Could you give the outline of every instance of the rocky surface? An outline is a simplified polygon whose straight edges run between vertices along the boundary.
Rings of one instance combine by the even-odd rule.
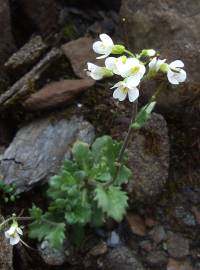
[[[167,248],[168,252],[173,258],[177,258],[179,259],[187,256],[188,254],[189,256],[189,243],[188,239],[185,238],[178,234],[174,234],[176,233],[169,232],[168,235],[167,244]]]
[[[153,266],[158,267],[158,266],[160,267],[165,266],[167,264],[168,260],[167,254],[163,251],[154,251],[150,252],[147,256],[146,261],[149,265],[155,267]]]
[[[178,261],[171,258],[170,258],[167,266],[167,270],[194,270],[194,269],[191,264],[188,260],[184,260]]]
[[[33,1],[25,0],[21,0],[20,3],[24,13],[28,17],[35,27],[38,32],[43,36],[47,37],[56,29],[57,23],[57,9],[56,2],[53,0],[37,0]]]
[[[74,40],[62,46],[62,48],[63,52],[70,61],[72,66],[73,70],[77,77],[82,78],[88,78],[88,77],[85,70],[87,67],[87,62],[91,62],[93,63],[97,62],[96,58],[96,54],[94,53],[92,49],[92,45],[94,41],[95,40],[90,37],[83,37],[76,40]]]
[[[28,68],[29,70],[31,66],[37,62],[47,49],[47,45],[42,40],[41,36],[37,35],[35,36],[34,36],[22,47],[8,59],[4,66],[5,66],[9,73],[13,74],[12,75],[17,73],[17,76],[23,75],[24,71],[27,71]]]
[[[71,147],[76,140],[80,140],[91,143],[94,138],[94,129],[91,124],[81,118],[73,117],[69,120],[63,119],[58,120],[54,119],[54,120],[50,117],[46,119],[37,120],[20,129],[17,133],[13,141],[4,153],[0,167],[1,174],[3,175],[3,181],[8,184],[14,183],[17,189],[17,194],[31,189],[35,184],[42,183],[59,170],[64,159],[70,157],[70,151]]]
[[[7,59],[10,55],[15,49],[14,38],[13,40],[11,25],[10,11],[9,2],[8,0],[3,0],[1,1],[0,10],[0,31],[1,35],[0,50],[0,65],[2,65]]]
[[[157,244],[161,243],[162,241],[166,240],[167,236],[163,226],[155,226],[149,233],[150,236],[153,241]]]
[[[132,233],[137,235],[140,236],[145,236],[147,232],[144,220],[143,218],[136,214],[129,212],[126,216],[126,220]]]
[[[6,108],[10,105],[14,104],[12,103],[22,102],[21,98],[25,96],[29,95],[35,90],[34,88],[35,84],[40,78],[44,71],[59,58],[62,54],[62,52],[58,49],[53,48],[37,65],[33,67],[33,69],[26,74],[13,85],[13,86],[0,96],[0,104],[1,106],[0,111],[4,110]]]
[[[94,81],[93,81],[89,79],[83,79],[77,80],[79,79],[75,80],[63,80],[58,82],[54,82],[47,85],[28,98],[23,104],[24,108],[29,111],[33,111],[50,109],[59,107],[64,106],[75,98],[77,94],[81,93],[89,88],[94,85]]]
[[[108,270],[122,270],[120,269],[127,270],[144,270],[143,266],[141,264],[133,253],[127,248],[122,246],[111,250],[108,253],[105,258],[105,261],[103,265],[103,269]]]
[[[137,199],[146,201],[157,195],[162,192],[166,183],[168,175],[169,159],[169,142],[168,131],[166,122],[162,116],[157,114],[153,113],[151,118],[148,122],[144,129],[138,132],[133,132],[133,138],[128,148],[129,162],[129,168],[131,168],[133,173],[132,178],[129,183],[127,188],[133,200]]]
[[[5,270],[13,270],[13,248],[5,238],[4,235],[3,231],[0,231],[0,269]],[[1,224],[4,220],[4,219],[0,214],[0,222]]]
[[[66,262],[67,258],[66,254],[65,253],[65,249],[64,247],[61,249],[60,250],[49,247],[48,241],[43,241],[42,243],[38,245],[38,250],[40,255],[46,264],[53,266],[58,266],[62,265]]]
[[[123,0],[120,13],[123,20],[123,29],[126,37],[128,37],[129,47],[136,51],[146,48],[151,48],[158,49],[162,58],[166,58],[170,61],[180,59],[184,61],[188,77],[188,83],[184,84],[180,87],[165,87],[159,97],[158,104],[163,112],[167,113],[171,112],[184,113],[187,118],[184,122],[187,122],[190,114],[192,115],[196,114],[195,108],[198,112],[199,97],[198,90],[200,83],[198,68],[200,60],[200,44],[199,40],[200,32],[200,15],[198,11],[200,8],[200,3],[198,0],[190,1],[191,0],[182,1],[178,4],[173,1],[159,0],[144,1],[142,0]],[[144,88],[143,97],[145,101],[149,98],[157,86],[154,84],[147,84]],[[190,107],[192,103],[193,108]]]

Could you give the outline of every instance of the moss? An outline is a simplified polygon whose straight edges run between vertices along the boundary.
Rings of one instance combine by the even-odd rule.
[[[70,40],[77,39],[79,35],[76,27],[74,23],[73,25],[73,22],[70,22],[70,21],[66,23],[62,30],[62,35],[63,33],[64,38],[66,38]]]

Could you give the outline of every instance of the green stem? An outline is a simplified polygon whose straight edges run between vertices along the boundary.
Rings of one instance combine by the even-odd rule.
[[[133,130],[131,126],[136,117],[138,108],[138,103],[136,100],[136,102],[132,104],[131,118],[130,123],[127,134],[125,138],[122,146],[119,153],[118,157],[116,161],[116,166],[117,168],[114,177],[109,181],[102,185],[105,187],[105,186],[109,186],[113,184],[116,180],[119,174],[122,164],[122,162],[124,154],[125,151],[131,138],[132,132]]]
[[[13,220],[22,221],[29,221],[34,219],[30,217],[17,217],[13,216],[7,219],[3,222],[0,224],[0,228],[7,224],[9,222]]]
[[[133,57],[135,57],[135,55],[131,52],[129,50],[125,49],[124,52]]]

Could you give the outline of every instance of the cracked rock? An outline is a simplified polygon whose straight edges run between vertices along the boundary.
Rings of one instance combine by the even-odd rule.
[[[71,147],[76,140],[80,140],[90,144],[93,140],[95,135],[93,126],[82,118],[73,117],[69,120],[63,119],[53,120],[49,117],[44,119],[37,120],[25,126],[18,131],[10,146],[6,150],[2,158],[0,169],[4,182],[8,184],[15,184],[16,188],[16,193],[20,193],[31,189],[35,184],[42,183],[50,177],[58,172],[65,158],[69,158]]]

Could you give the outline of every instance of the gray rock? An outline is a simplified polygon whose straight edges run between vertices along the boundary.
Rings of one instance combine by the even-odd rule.
[[[177,234],[170,232],[168,233],[167,246],[167,250],[170,256],[174,258],[180,259],[189,255],[189,243],[188,239],[185,238],[178,234]]]
[[[40,255],[46,264],[53,266],[59,266],[64,264],[67,260],[67,256],[66,256],[64,247],[61,249],[60,250],[51,248],[49,245],[48,241],[44,241],[38,245],[38,250]]]
[[[13,141],[4,153],[0,166],[0,170],[3,176],[3,181],[8,184],[14,183],[17,189],[16,193],[20,193],[31,189],[35,184],[42,183],[52,175],[58,172],[63,160],[70,157],[70,153],[71,147],[76,140],[80,140],[89,143],[93,142],[94,136],[94,129],[89,122],[83,120],[81,116],[80,118],[73,117],[69,120],[63,119],[54,120],[50,118],[37,120],[20,129],[17,133]]]
[[[166,240],[166,236],[167,236],[165,231],[163,227],[164,226],[157,226],[151,230],[149,234],[152,240],[157,244],[158,244],[163,241]]]
[[[102,269],[109,270],[134,270],[144,270],[143,266],[141,264],[136,257],[128,248],[124,247],[118,247],[118,248],[110,250],[106,256],[105,255],[105,259],[104,264]]]
[[[163,251],[153,251],[149,253],[146,258],[147,263],[152,266],[162,266],[167,264],[168,260],[167,254]]]
[[[0,40],[0,65],[2,65],[9,56],[15,49],[14,39],[13,39],[11,27],[10,12],[9,1],[7,0],[1,0],[0,9],[0,31],[1,35]]]
[[[55,62],[62,54],[62,52],[58,49],[53,48],[50,52],[48,52],[45,56],[37,65],[33,67],[33,69],[26,74],[19,80],[8,90],[0,96],[0,111],[2,111],[10,105],[17,102],[17,100],[20,100],[20,98],[31,94],[34,89],[34,87],[35,83],[39,80],[42,75],[47,69],[47,68]]]
[[[165,120],[161,115],[153,113],[151,118],[146,125],[144,129],[133,133],[133,138],[129,145],[128,149],[129,161],[129,168],[132,170],[133,174],[132,178],[129,182],[127,188],[132,200],[142,200],[146,201],[157,195],[162,192],[167,180],[168,175],[169,159],[169,141],[167,124]]]
[[[173,216],[175,217],[176,221],[178,221],[181,225],[185,226],[194,227],[196,226],[196,221],[194,215],[183,206],[176,206],[173,212]]]
[[[121,18],[126,18],[123,21],[124,36],[128,38],[128,46],[136,52],[145,48],[151,48],[158,49],[162,58],[167,58],[169,62],[178,59],[180,59],[184,61],[188,77],[188,82],[176,87],[169,86],[164,88],[159,97],[158,104],[162,112],[167,112],[180,113],[182,118],[185,122],[189,122],[190,117],[196,115],[199,111],[196,101],[198,97],[197,92],[200,85],[200,78],[198,69],[200,60],[200,44],[199,40],[200,32],[200,1],[196,0],[192,1],[188,0],[177,2],[176,3],[172,0],[152,0],[148,1],[138,0],[123,0],[121,8]],[[156,85],[147,83],[143,88],[142,95],[145,101],[149,98],[156,89]]]
[[[41,37],[41,36],[36,35],[38,36],[33,36],[29,41],[8,59],[4,66],[6,67],[7,71],[11,73],[11,74],[15,73],[14,74],[18,73],[18,76],[22,73],[28,69],[40,59],[40,58],[46,50],[47,46],[43,41]]]
[[[108,239],[107,240],[107,245],[110,247],[115,248],[119,246],[120,246],[121,242],[119,234],[114,231],[113,230],[110,234]]]
[[[4,235],[4,230],[2,231],[0,231],[0,269],[5,270],[13,270],[13,248],[5,238]],[[0,214],[0,222],[1,224],[4,220],[4,219]]]

